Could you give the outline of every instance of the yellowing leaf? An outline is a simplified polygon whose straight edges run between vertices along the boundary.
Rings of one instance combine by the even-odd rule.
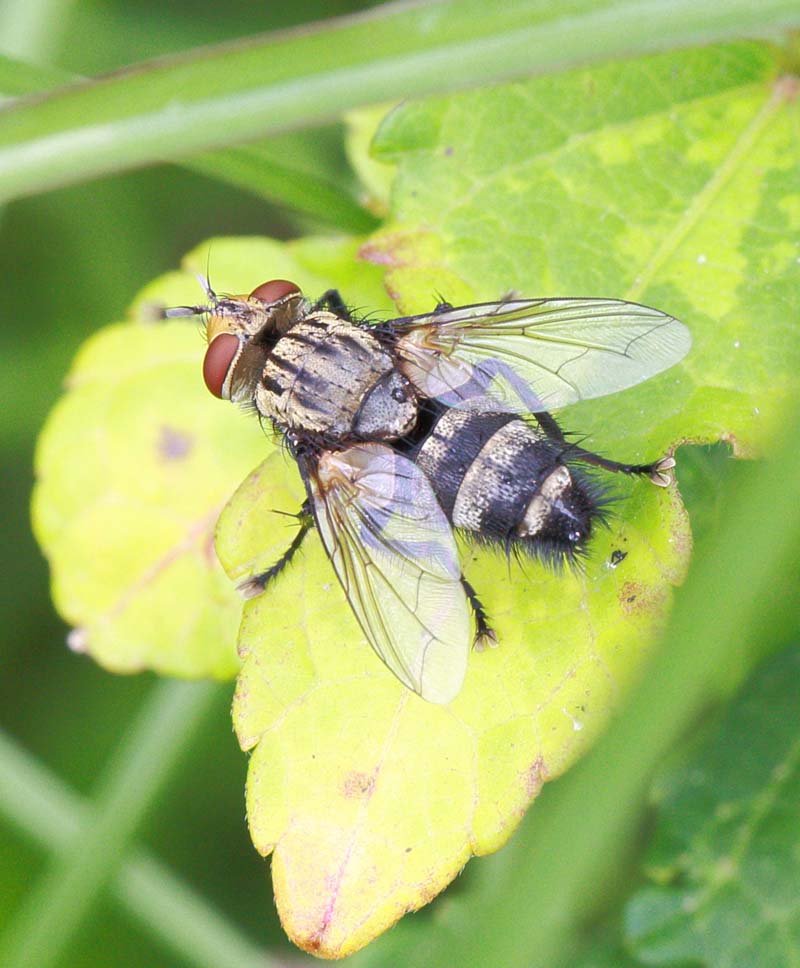
[[[120,673],[148,668],[173,675],[230,677],[239,666],[235,648],[242,599],[220,569],[212,544],[218,514],[240,481],[274,445],[258,424],[208,394],[200,374],[205,344],[196,320],[163,323],[131,322],[105,328],[84,346],[67,378],[67,393],[51,415],[38,443],[33,511],[34,529],[52,567],[54,602],[66,621],[75,626],[69,640],[72,648],[90,653],[101,664]],[[326,265],[350,265],[357,243],[314,238],[291,247],[264,239],[211,241],[187,256],[185,272],[172,274],[148,287],[136,302],[139,316],[149,317],[154,307],[197,303],[203,295],[193,274],[209,272],[230,291],[248,291],[265,278],[288,276],[314,292],[332,284]],[[375,286],[370,299],[382,298]]]
[[[544,781],[560,774],[588,746],[642,661],[644,645],[663,614],[670,584],[680,580],[689,541],[687,524],[677,495],[638,481],[612,527],[597,537],[586,572],[556,575],[531,562],[510,566],[499,553],[464,551],[466,573],[487,603],[501,640],[498,648],[471,655],[464,691],[446,708],[427,703],[403,687],[374,655],[360,631],[316,535],[309,536],[299,559],[261,596],[247,603],[239,639],[244,662],[234,705],[234,721],[242,746],[253,749],[248,782],[248,815],[255,844],[262,853],[272,852],[276,898],[284,926],[298,945],[331,958],[359,948],[409,909],[420,907],[443,889],[472,855],[496,850],[507,838]],[[299,508],[304,494],[295,468],[278,452],[266,460],[242,486],[221,517],[217,548],[228,572],[236,579],[269,566],[289,543],[294,532],[284,513]]]
[[[171,674],[229,676],[237,667],[233,644],[240,605],[215,560],[212,541],[214,524],[235,476],[244,469],[257,447],[258,430],[236,420],[236,415],[216,407],[197,379],[204,346],[195,327],[179,323],[156,326],[131,323],[106,328],[87,344],[70,373],[68,394],[54,411],[41,438],[36,462],[38,482],[34,503],[34,520],[38,538],[52,562],[54,600],[66,620],[77,626],[69,642],[116,672],[152,668]],[[232,460],[221,459],[229,448]]]

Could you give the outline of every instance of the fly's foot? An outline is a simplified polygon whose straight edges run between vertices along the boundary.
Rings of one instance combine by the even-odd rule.
[[[676,466],[676,462],[673,456],[669,455],[651,465],[649,472],[649,478],[652,483],[660,487],[669,487],[674,481],[674,474],[671,473],[672,469]]]
[[[482,629],[478,629],[473,645],[474,652],[482,652],[488,649],[493,649],[498,647],[498,638],[496,632],[486,624]]]
[[[297,514],[287,514],[300,522],[300,528],[289,546],[274,565],[260,573],[256,574],[238,584],[237,589],[245,599],[252,599],[263,593],[267,585],[279,575],[290,562],[299,549],[305,537],[314,523],[306,501]]]
[[[475,617],[476,632],[473,644],[474,650],[480,652],[488,648],[495,648],[498,643],[497,635],[490,625],[487,614],[473,587],[462,574],[461,582]]]
[[[265,573],[254,576],[240,583],[236,586],[238,591],[245,600],[256,598],[264,592],[267,583],[269,579]]]

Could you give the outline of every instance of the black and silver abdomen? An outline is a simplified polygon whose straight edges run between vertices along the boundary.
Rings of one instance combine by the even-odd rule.
[[[453,525],[509,547],[519,541],[533,554],[547,558],[568,556],[581,548],[589,537],[597,506],[595,490],[584,473],[564,461],[565,443],[551,438],[518,416],[502,413],[449,409],[443,412],[417,450],[414,459],[430,480],[438,499]]]
[[[409,382],[396,368],[394,359],[370,331],[325,311],[300,321],[278,340],[266,359],[260,381],[255,392],[255,401],[259,412],[275,421],[281,428],[342,438],[356,437],[374,440],[396,438],[410,431],[417,417],[417,396]]]

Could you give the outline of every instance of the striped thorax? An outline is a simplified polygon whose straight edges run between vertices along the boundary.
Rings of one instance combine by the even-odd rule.
[[[416,396],[408,380],[397,370],[392,356],[371,332],[327,312],[317,312],[293,327],[276,344],[266,361],[255,395],[256,406],[261,413],[287,429],[337,436],[351,435],[373,439],[397,438],[408,432],[415,423],[417,412]]]

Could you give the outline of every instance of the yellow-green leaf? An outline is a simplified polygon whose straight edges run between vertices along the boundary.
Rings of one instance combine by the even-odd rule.
[[[505,841],[544,781],[560,774],[588,746],[636,671],[669,595],[669,585],[681,579],[689,537],[678,495],[641,481],[632,487],[623,512],[596,541],[586,573],[555,574],[532,562],[510,566],[500,554],[464,549],[465,571],[487,601],[500,638],[499,648],[471,654],[466,687],[447,708],[425,702],[402,686],[372,653],[349,609],[316,534],[308,538],[302,556],[264,595],[247,603],[239,640],[244,662],[234,705],[235,726],[243,747],[254,748],[248,782],[248,814],[254,841],[262,854],[272,852],[276,897],[285,928],[299,945],[330,957],[344,955],[361,946],[407,911],[420,906],[445,887],[471,856],[495,850]],[[231,577],[239,578],[270,565],[294,533],[284,513],[297,510],[305,495],[292,463],[276,452],[245,481],[220,520],[218,550]]]
[[[33,518],[36,535],[52,566],[54,602],[65,620],[75,627],[69,638],[71,646],[118,673],[150,669],[173,675],[230,677],[239,667],[235,646],[242,599],[220,569],[212,544],[218,514],[243,477],[275,445],[258,424],[208,395],[199,372],[205,346],[196,321],[156,323],[140,321],[117,324],[100,331],[80,352],[67,379],[67,392],[50,417],[38,443]],[[289,246],[263,239],[211,240],[186,257],[184,272],[171,274],[145,289],[134,307],[140,319],[151,316],[153,307],[196,303],[203,296],[194,274],[209,272],[228,291],[248,291],[265,278],[288,276],[313,291],[326,289],[350,265],[358,242],[316,239]],[[380,299],[377,271],[365,274],[374,279],[370,301]]]

